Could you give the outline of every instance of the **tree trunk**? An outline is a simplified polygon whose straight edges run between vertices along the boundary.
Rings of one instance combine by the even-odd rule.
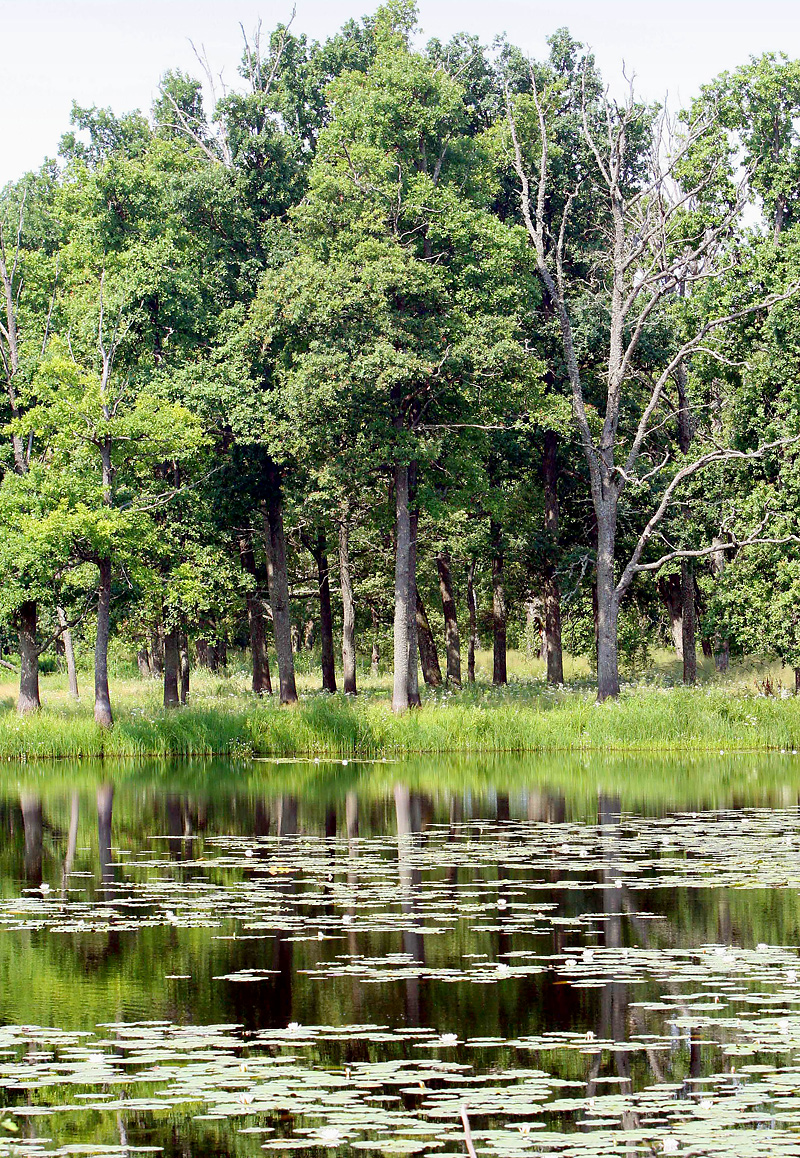
[[[408,636],[409,641],[408,672],[408,699],[410,707],[421,707],[421,700],[419,686],[419,646],[416,609],[417,599],[416,567],[417,555],[417,533],[419,514],[418,509],[412,509],[410,515],[409,589],[407,606],[409,615]],[[416,463],[409,466],[409,490],[410,496],[415,488]]]
[[[94,719],[102,728],[110,728],[113,724],[108,678],[108,652],[110,625],[111,569],[111,559],[103,559],[98,563],[99,571],[97,630],[95,653],[95,696]]]
[[[252,667],[252,690],[257,695],[272,694],[271,676],[269,666],[266,619],[264,610],[262,593],[258,591],[256,564],[249,535],[242,535],[239,541],[241,566],[253,579],[256,585],[254,590],[247,592],[246,597]]]
[[[273,485],[271,496],[264,509],[264,532],[266,547],[269,589],[278,666],[281,704],[295,704],[298,699],[296,687],[292,640],[292,632],[285,542],[280,493],[277,485]]]
[[[180,701],[181,705],[185,706],[188,700],[190,684],[190,663],[188,639],[185,631],[180,629],[179,636],[179,662],[180,684]]]
[[[422,599],[417,590],[416,597],[416,622],[419,652],[425,683],[434,688],[442,685],[442,675],[435,642]]]
[[[356,695],[355,611],[349,554],[349,528],[346,516],[339,523],[338,536],[339,572],[343,611],[342,644],[343,679],[345,694]]]
[[[373,636],[371,655],[371,676],[376,680],[379,676],[379,672],[380,652],[378,639],[379,635],[379,620],[377,610],[373,604],[370,609],[372,622]]]
[[[445,626],[447,681],[457,687],[461,687],[461,664],[460,639],[456,613],[456,606],[454,597],[449,552],[441,551],[437,553],[437,569]]]
[[[468,660],[468,682],[475,683],[475,653],[478,639],[477,634],[477,607],[474,588],[474,580],[477,561],[474,557],[470,563],[467,579],[467,599],[469,622]]]
[[[670,625],[670,632],[677,658],[683,659],[683,585],[681,575],[672,574],[665,576],[659,576],[656,582],[657,590],[668,613]]]
[[[614,514],[610,513],[603,519],[598,519],[598,546],[596,572],[596,609],[598,696],[600,702],[619,695],[618,646],[618,623],[619,603],[615,588],[613,572],[614,524]]]
[[[800,694],[800,667],[794,667],[795,686],[795,690],[794,694],[796,695]]]
[[[554,557],[547,563],[545,571],[543,589],[544,614],[543,619],[543,637],[548,683],[552,685],[563,685],[563,656],[561,630],[561,594]],[[557,434],[546,430],[544,438],[543,469],[544,515],[545,530],[551,540],[550,545],[554,556],[558,550],[559,508],[557,485],[558,474],[557,451]]]
[[[64,609],[58,605],[57,615],[63,643],[68,675],[68,682],[70,698],[75,701],[79,701],[79,693],[73,640]]]
[[[20,607],[16,615],[20,655],[20,682],[18,702],[18,712],[23,715],[40,709],[39,676],[37,638],[37,605],[35,601],[24,601]]]
[[[695,613],[695,597],[694,574],[692,564],[689,559],[683,559],[681,563],[682,612],[681,620],[682,634],[683,680],[685,685],[695,685],[697,676],[696,636]]]
[[[149,679],[153,673],[150,655],[147,647],[144,645],[137,650],[137,663],[140,679]]]
[[[227,634],[223,633],[222,635],[218,636],[214,644],[213,649],[214,665],[213,670],[217,671],[221,669],[227,669],[227,665],[228,653],[227,655],[228,643]]]
[[[211,667],[211,646],[206,638],[202,637],[196,640],[196,653],[198,666],[204,667],[210,669]]]
[[[730,647],[729,640],[715,633],[712,644],[715,667],[718,672],[725,673],[729,669],[730,653]],[[715,537],[711,546],[717,548],[712,555],[712,570],[715,577],[719,579],[723,573],[726,561],[721,539]]]
[[[490,532],[492,547],[493,628],[493,684],[504,686],[507,682],[507,614],[504,581],[504,555],[502,543],[502,530],[499,524],[491,519]]]
[[[179,633],[177,627],[172,627],[164,634],[164,669],[163,698],[164,708],[171,709],[179,706],[179,670],[180,666],[179,653]]]
[[[409,593],[411,538],[409,499],[409,474],[407,466],[398,465],[395,469],[396,524],[393,651],[393,664],[394,668],[392,710],[397,713],[407,711],[409,704],[408,688],[409,678]]]
[[[151,667],[151,671],[154,676],[158,677],[163,674],[163,625],[159,622],[150,634],[150,645],[149,650]]]
[[[323,690],[334,693],[337,689],[335,671],[333,631],[333,622],[330,589],[330,575],[325,530],[321,529],[317,536],[316,546],[313,552],[317,567],[320,598],[320,629],[322,680]]]

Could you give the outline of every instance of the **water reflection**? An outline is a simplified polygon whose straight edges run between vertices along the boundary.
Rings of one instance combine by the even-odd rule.
[[[740,809],[705,813],[656,800],[650,810],[633,811],[618,791],[573,792],[554,783],[427,785],[394,771],[379,787],[359,779],[319,786],[237,782],[217,792],[174,784],[137,786],[106,775],[97,786],[27,789],[0,800],[0,1022],[0,1098],[9,1112],[47,1108],[46,1056],[71,1071],[83,1039],[39,1043],[30,1026],[102,1036],[124,1032],[104,1024],[142,1025],[141,1060],[131,1067],[126,1046],[97,1045],[94,1055],[114,1059],[95,1109],[46,1113],[46,1137],[127,1148],[155,1144],[172,1153],[254,1154],[272,1135],[241,1134],[235,1115],[255,1116],[248,1125],[296,1144],[323,1122],[361,1122],[362,1140],[404,1128],[424,1152],[440,1134],[445,1153],[461,1150],[456,1104],[467,1097],[478,1146],[501,1154],[561,1152],[566,1144],[596,1148],[611,1130],[624,1154],[638,1137],[676,1129],[678,1104],[691,1116],[710,1098],[740,1097],[738,1052],[782,1075],[800,1037],[795,864],[800,828],[796,806],[764,808],[736,786]],[[154,1117],[142,1090],[169,1108],[172,1085],[192,1059],[204,1070],[202,1105],[243,1097],[208,1121],[178,1107]],[[171,1044],[179,1026],[224,1034],[224,1045]],[[268,1060],[284,1059],[281,1080],[260,1085],[250,1074]],[[281,1109],[248,1110],[269,1088],[278,1091],[287,1089]],[[345,1082],[340,1096],[303,1085],[312,1071],[318,1080]],[[98,1092],[88,1079],[69,1078],[87,1106]],[[700,1135],[693,1143],[697,1154],[729,1153]],[[135,1109],[111,1108],[122,1080]],[[747,1153],[788,1153],[777,1132],[764,1148]],[[377,1110],[390,1105],[399,1116],[390,1129]],[[341,1116],[351,1092],[361,1108]]]

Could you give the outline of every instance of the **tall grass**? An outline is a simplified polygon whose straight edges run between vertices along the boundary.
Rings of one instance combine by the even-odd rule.
[[[259,701],[230,682],[200,690],[194,705],[167,713],[157,706],[154,690],[139,685],[139,697],[119,695],[114,728],[106,732],[94,725],[90,708],[55,705],[22,720],[9,705],[0,714],[0,759],[13,760],[90,757],[199,756],[388,756],[416,753],[465,753],[575,751],[660,752],[800,749],[800,698],[775,699],[724,687],[631,689],[617,701],[598,706],[586,690],[550,692],[540,684],[519,682],[501,690],[481,685],[458,693],[443,692],[428,697],[422,709],[395,717],[382,690],[352,700],[343,696],[305,693],[297,707],[283,710],[272,701]]]

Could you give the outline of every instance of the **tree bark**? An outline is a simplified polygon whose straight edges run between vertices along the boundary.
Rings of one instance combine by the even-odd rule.
[[[153,672],[150,655],[146,645],[142,645],[137,651],[137,663],[140,679],[147,679],[151,677]]]
[[[163,674],[163,652],[164,648],[163,633],[163,625],[159,622],[150,634],[150,645],[149,649],[151,665],[151,671],[154,676],[158,677]]]
[[[409,706],[409,603],[411,532],[409,501],[409,474],[407,465],[397,465],[395,471],[396,527],[393,652],[393,664],[394,668],[392,710],[397,713],[405,712]]]
[[[608,509],[598,521],[598,544],[596,574],[598,701],[619,696],[618,645],[618,626],[619,600],[615,587],[613,571],[614,559],[614,542],[616,515],[615,509]]]
[[[63,642],[65,658],[67,666],[69,694],[74,701],[79,701],[79,693],[73,640],[64,609],[58,605],[57,610],[58,623],[61,630],[61,637]]]
[[[730,645],[729,640],[715,633],[712,642],[713,655],[716,670],[720,673],[728,672],[730,658]],[[715,577],[719,579],[723,573],[726,564],[725,553],[722,547],[722,541],[716,537],[711,544],[715,547],[720,547],[712,554],[712,570]]]
[[[168,709],[179,707],[179,671],[180,667],[179,652],[179,633],[177,627],[172,627],[164,634],[164,668],[163,699],[164,707]]]
[[[656,582],[657,589],[669,616],[671,637],[677,658],[683,659],[683,605],[684,593],[682,575],[676,574],[665,575],[659,576]]]
[[[111,559],[103,559],[98,562],[99,572],[97,630],[95,653],[95,696],[94,719],[102,728],[110,728],[113,724],[108,677],[108,652],[110,624],[111,572]]]
[[[256,585],[254,590],[247,592],[246,597],[252,667],[252,690],[257,695],[272,694],[271,676],[269,666],[266,618],[263,605],[263,594],[258,590],[256,565],[251,541],[249,535],[241,535],[239,542],[241,563],[243,568],[253,579]]]
[[[327,552],[325,529],[319,529],[313,554],[317,566],[320,600],[320,629],[322,680],[323,690],[334,693],[337,689],[335,670],[332,610],[330,588],[330,573]]]
[[[346,513],[339,523],[338,532],[338,545],[340,584],[343,610],[342,645],[343,680],[345,694],[356,695],[355,607],[350,567],[349,546],[349,528]]]
[[[800,667],[794,667],[795,689],[794,694],[796,695],[800,694]]]
[[[408,668],[408,699],[410,707],[421,707],[421,700],[419,686],[419,644],[417,626],[417,587],[416,578],[418,509],[412,509],[410,515],[409,587],[408,602],[409,625],[408,629],[409,645]],[[409,491],[411,496],[415,485],[416,463],[409,466]]]
[[[681,564],[682,613],[681,625],[682,633],[683,682],[687,685],[695,685],[697,676],[696,633],[695,610],[695,595],[694,572],[690,559],[682,559]]]
[[[268,579],[278,666],[281,704],[293,704],[298,702],[292,645],[292,631],[285,541],[280,492],[277,485],[273,485],[271,495],[264,508],[264,532],[266,548]]]
[[[423,602],[417,590],[416,597],[416,624],[420,659],[425,683],[432,687],[442,686],[442,675],[436,645]]]
[[[37,637],[37,605],[35,601],[25,601],[21,605],[16,615],[20,655],[20,679],[18,703],[18,712],[22,715],[41,709],[39,686],[39,678]]]
[[[468,682],[475,683],[475,655],[478,638],[477,633],[477,607],[474,588],[474,580],[476,569],[477,561],[474,557],[470,563],[467,579],[467,599],[469,622],[468,660]]]
[[[379,620],[377,610],[373,604],[370,609],[371,613],[373,635],[371,655],[371,676],[376,680],[379,675],[380,651],[378,640],[379,638]]]
[[[180,688],[179,692],[181,705],[185,706],[188,700],[190,685],[190,663],[188,639],[185,630],[181,629],[179,632],[179,662]]]
[[[490,533],[492,548],[493,629],[493,684],[498,685],[505,685],[507,681],[507,614],[504,579],[504,554],[502,540],[502,528],[495,520],[491,520]]]
[[[543,584],[545,656],[547,669],[547,682],[552,685],[563,685],[563,657],[561,627],[561,593],[554,559],[547,563]],[[558,472],[557,453],[557,435],[552,431],[546,431],[544,438],[543,469],[544,515],[545,530],[550,538],[553,555],[557,551],[559,526],[559,505],[557,487]]]
[[[442,600],[445,630],[447,681],[457,687],[461,687],[461,664],[460,641],[452,579],[449,553],[443,550],[438,552],[436,558],[440,592]]]

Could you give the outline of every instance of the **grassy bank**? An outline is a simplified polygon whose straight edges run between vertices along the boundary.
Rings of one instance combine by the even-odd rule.
[[[158,705],[158,686],[122,680],[115,690],[116,724],[106,733],[93,723],[90,704],[71,707],[56,680],[45,691],[45,710],[23,720],[16,716],[10,694],[5,694],[5,711],[0,712],[0,760],[91,757],[198,756],[224,755],[243,758],[253,756],[388,757],[416,753],[465,753],[575,751],[705,752],[800,749],[800,698],[757,695],[752,683],[708,684],[695,689],[649,685],[626,690],[619,701],[598,706],[587,685],[552,692],[537,679],[517,680],[504,690],[481,684],[457,693],[440,692],[428,696],[422,709],[397,718],[391,713],[386,688],[374,685],[355,700],[305,691],[297,708],[281,710],[273,701],[258,701],[246,691],[245,678],[197,681],[192,705],[166,714]]]

